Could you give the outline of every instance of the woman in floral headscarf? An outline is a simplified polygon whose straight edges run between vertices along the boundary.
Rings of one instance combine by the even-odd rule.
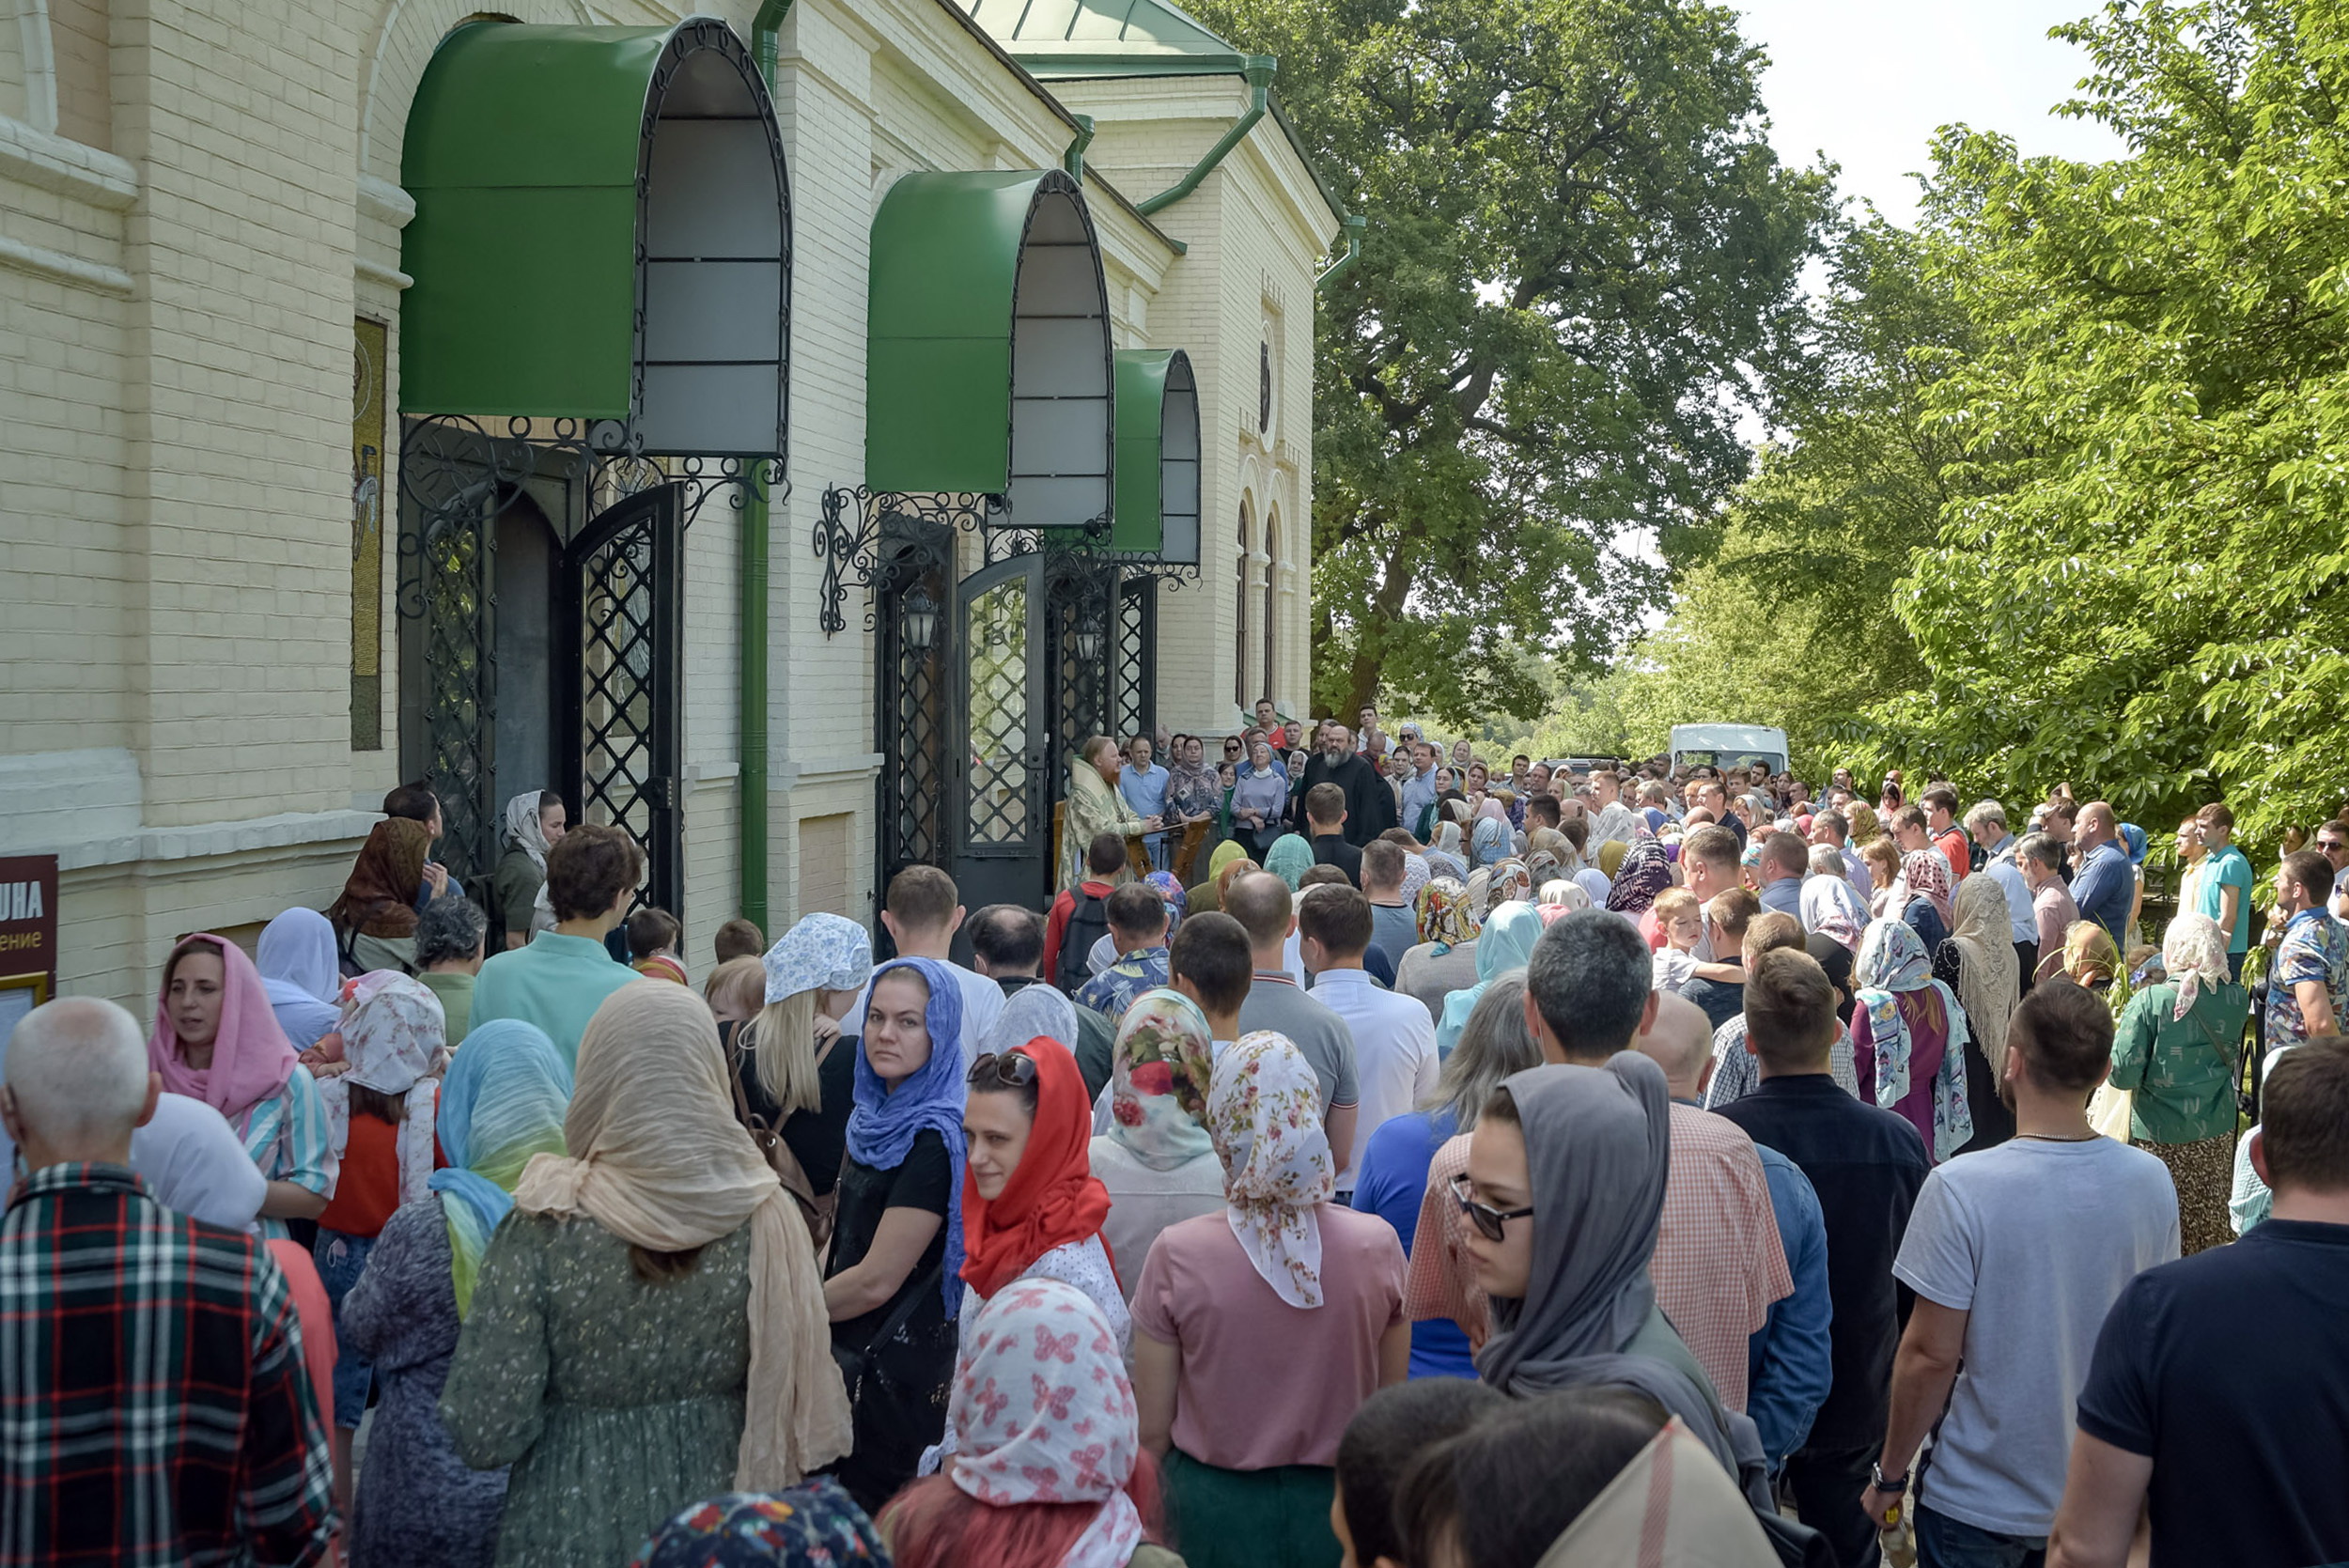
[[[863,1019],[832,1020],[849,1011],[872,972],[871,942],[863,927],[839,915],[819,911],[805,916],[783,935],[762,957],[762,1007],[728,1041],[730,1064],[750,1111],[777,1132],[800,1167],[798,1183],[786,1179],[824,1227],[830,1223],[854,1097],[854,1036],[863,1032]]]
[[[1118,1029],[1111,1084],[1112,1118],[1109,1132],[1091,1141],[1091,1170],[1110,1194],[1112,1205],[1101,1233],[1118,1265],[1129,1304],[1151,1244],[1168,1225],[1224,1208],[1222,1170],[1204,1124],[1213,1063],[1210,1026],[1200,1006],[1179,992],[1162,988],[1144,992],[1127,1011]]]
[[[1635,842],[1626,849],[1610,885],[1605,907],[1637,920],[1650,912],[1657,896],[1672,884],[1672,865],[1666,846],[1659,840],[1646,839]]]
[[[1437,877],[1422,892],[1417,904],[1419,944],[1408,950],[1398,964],[1394,990],[1420,999],[1433,1016],[1439,1015],[1451,991],[1474,984],[1477,978],[1475,949],[1482,920],[1470,906],[1468,890],[1455,877]]]
[[[1157,1500],[1155,1467],[1141,1451],[1135,1397],[1118,1346],[1097,1304],[1059,1281],[1019,1281],[988,1302],[968,1326],[965,1358],[948,1409],[956,1453],[947,1473],[919,1482],[893,1499],[879,1521],[900,1568],[1177,1568],[1182,1560],[1150,1544]]]
[[[1951,868],[1939,850],[1929,848],[1908,852],[1903,859],[1900,874],[1887,901],[1886,915],[1909,925],[1931,954],[1950,936],[1954,921]]]
[[[1321,1122],[1318,1079],[1287,1037],[1259,1031],[1243,1037],[1214,1063],[1206,1123],[1225,1172],[1226,1211],[1170,1225],[1152,1247],[1134,1297],[1134,1385],[1144,1449],[1163,1458],[1173,1529],[1191,1568],[1252,1568],[1258,1563],[1329,1562],[1338,1554],[1328,1522],[1337,1440],[1367,1395],[1407,1375],[1410,1332],[1402,1309],[1403,1254],[1394,1230],[1382,1219],[1332,1204],[1334,1163]]]
[[[1864,1098],[1900,1115],[1916,1126],[1934,1164],[1951,1158],[1973,1136],[1964,1052],[1968,1036],[1967,1017],[1951,988],[1932,977],[1930,958],[1917,932],[1901,922],[1880,918],[1865,930],[1854,968],[1857,997],[1851,1022],[1855,1069]]]
[[[2192,1253],[2232,1239],[2228,1203],[2238,1120],[2234,1088],[2249,1000],[2245,988],[2230,977],[2226,933],[2207,915],[2188,911],[2172,919],[2162,947],[2167,979],[2134,992],[2123,1011],[2113,1044],[2111,1087],[2131,1092],[2130,1141],[2160,1157],[2170,1172],[2178,1198],[2182,1252]]]
[[[314,1250],[319,1274],[339,1324],[343,1301],[361,1276],[380,1234],[399,1205],[426,1199],[434,1165],[437,1081],[427,1076],[439,1070],[445,1037],[441,1002],[421,982],[396,972],[375,971],[348,984],[342,1030],[347,1054],[345,1070],[326,1079],[319,1090],[339,1173],[334,1198],[320,1215]],[[346,1349],[334,1367],[338,1467],[347,1464],[347,1445],[366,1410],[373,1375],[367,1358]]]
[[[891,1555],[869,1518],[836,1482],[824,1477],[798,1486],[772,1493],[730,1492],[692,1504],[672,1518],[644,1545],[627,1568],[890,1568]]]

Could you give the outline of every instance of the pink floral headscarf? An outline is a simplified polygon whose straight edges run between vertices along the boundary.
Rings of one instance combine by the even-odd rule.
[[[404,1101],[405,1110],[397,1142],[401,1203],[414,1202],[426,1197],[432,1168],[438,1085],[428,1076],[441,1063],[446,1026],[439,997],[420,982],[397,971],[372,971],[344,985],[342,1030],[349,1070],[324,1079],[319,1094],[327,1121],[330,1147],[338,1159],[345,1156],[349,1140],[350,1087],[363,1087]]]
[[[1288,1037],[1262,1030],[1245,1035],[1215,1063],[1207,1105],[1207,1128],[1224,1168],[1228,1222],[1256,1271],[1287,1304],[1316,1309],[1324,1301],[1318,1276],[1322,1250],[1316,1209],[1334,1195],[1334,1163],[1322,1121],[1319,1081]]]
[[[211,933],[199,933],[188,939],[208,943],[219,952],[224,967],[222,1009],[210,1067],[194,1068],[183,1059],[165,994],[160,994],[148,1048],[150,1068],[161,1076],[164,1090],[210,1104],[241,1130],[250,1109],[283,1091],[296,1063],[296,1052],[277,1020],[256,964],[233,942]]]
[[[1904,859],[1900,877],[1893,891],[1894,898],[1888,912],[1895,920],[1909,899],[1921,896],[1928,899],[1946,927],[1954,924],[1951,871],[1946,860],[1937,849],[1926,848],[1908,852]]]
[[[948,1467],[953,1484],[973,1498],[991,1506],[1096,1503],[1098,1511],[1061,1562],[1063,1568],[1124,1568],[1145,1539],[1141,1518],[1127,1489],[1140,1456],[1137,1406],[1117,1343],[1100,1310],[1078,1289],[1050,1278],[1028,1278],[1011,1283],[980,1307],[969,1327],[948,1416],[957,1449]]]

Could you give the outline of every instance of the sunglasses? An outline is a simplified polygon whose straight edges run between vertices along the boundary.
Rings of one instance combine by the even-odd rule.
[[[966,1086],[981,1089],[1025,1089],[1035,1082],[1038,1066],[1032,1057],[1015,1052],[988,1052],[980,1055],[973,1062],[966,1076]]]
[[[1503,1211],[1475,1200],[1471,1196],[1470,1178],[1464,1174],[1452,1179],[1453,1194],[1461,1210],[1486,1239],[1497,1243],[1505,1240],[1505,1225],[1508,1220],[1531,1216],[1534,1211],[1531,1206]]]

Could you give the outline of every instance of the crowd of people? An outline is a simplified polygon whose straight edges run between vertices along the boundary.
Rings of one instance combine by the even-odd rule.
[[[2349,1559],[2349,820],[2288,844],[2264,889],[2217,801],[2178,825],[2178,908],[2156,931],[2143,831],[2061,785],[2027,813],[1887,777],[1871,803],[1842,769],[1821,789],[1764,767],[1553,767],[1361,724],[1293,725],[1265,705],[1212,767],[1201,736],[1096,737],[1073,760],[1050,900],[967,910],[944,871],[916,864],[890,879],[876,929],[810,912],[775,939],[733,920],[700,966],[669,912],[642,906],[636,843],[536,791],[510,803],[495,872],[470,888],[432,861],[440,807],[421,785],[396,791],[331,908],[280,912],[253,944],[196,932],[170,950],[145,1024],[98,998],[49,1001],[8,1036],[0,1102],[13,1184],[0,1239],[0,1551],[8,1563],[896,1564],[918,1568],[1551,1568],[1644,1563],[1869,1568],[1890,1548],[1931,1566],[2312,1565]]]

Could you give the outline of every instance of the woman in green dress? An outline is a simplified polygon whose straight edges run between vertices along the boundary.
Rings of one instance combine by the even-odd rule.
[[[716,1028],[707,1006],[690,989],[649,979],[624,986],[602,1003],[583,1035],[565,1134],[569,1157],[539,1154],[527,1168],[486,1254],[439,1409],[460,1457],[475,1468],[513,1466],[495,1561],[504,1568],[622,1563],[667,1517],[692,1501],[728,1490],[775,1491],[846,1452],[850,1439],[847,1399],[830,1353],[821,1285],[806,1230],[784,1189],[733,1114]]]
[[[2159,1157],[2170,1171],[2177,1195],[2183,1255],[2223,1244],[2233,1238],[2228,1207],[2238,1119],[2235,1082],[2249,1000],[2246,989],[2230,976],[2225,932],[2207,915],[2185,912],[2171,921],[2162,947],[2167,980],[2134,992],[2125,1005],[2115,1032],[2110,1080],[2114,1089],[2131,1091],[2130,1142]]]

